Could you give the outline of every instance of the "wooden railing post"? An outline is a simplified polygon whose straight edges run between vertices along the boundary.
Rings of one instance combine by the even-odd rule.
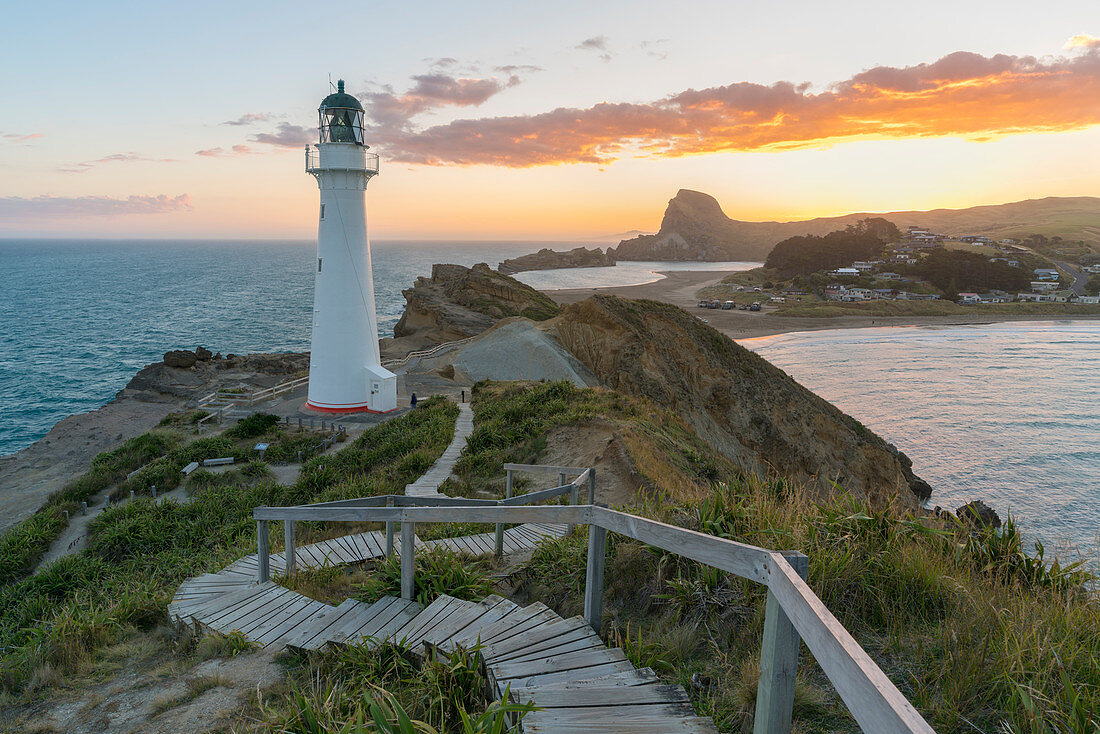
[[[592,628],[599,634],[602,626],[602,602],[604,582],[604,571],[607,533],[606,529],[595,524],[589,524],[589,535],[584,606],[584,616]]]
[[[403,599],[412,600],[415,595],[415,522],[401,521],[401,538],[402,546],[400,555],[401,559],[401,595]]]
[[[576,484],[572,484],[570,491],[570,504],[574,506],[578,504],[579,494],[579,488]],[[566,482],[566,473],[559,473],[559,486],[564,486]],[[568,534],[572,535],[576,526],[571,523],[568,527]]]
[[[495,524],[495,553],[497,557],[501,557],[503,553],[503,544],[504,524],[499,522]],[[511,499],[513,491],[513,473],[510,469],[506,471],[506,499]]]
[[[259,583],[265,583],[270,580],[269,553],[269,521],[260,519],[257,524],[258,560],[258,579]]]
[[[589,467],[588,486],[588,504],[591,505],[595,504],[596,484],[596,471],[595,467]]]
[[[788,734],[791,730],[795,689],[800,643],[800,637],[775,596],[769,590],[766,603],[764,630],[761,649],[760,673],[756,703],[754,726],[754,734]],[[802,553],[790,552],[783,555],[797,573],[805,580],[808,574],[808,557]]]
[[[295,566],[295,520],[288,519],[284,521],[284,545],[285,575],[288,577],[293,574]]]
[[[386,549],[385,547],[386,558],[392,557],[394,552],[394,521],[386,521]],[[387,507],[393,507],[393,499],[387,499]]]

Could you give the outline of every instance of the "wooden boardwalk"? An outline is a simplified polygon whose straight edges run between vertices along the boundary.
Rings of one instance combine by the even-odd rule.
[[[336,645],[359,644],[375,645],[387,640],[403,642],[421,655],[447,654],[457,646],[480,646],[490,685],[497,695],[519,702],[534,701],[540,709],[522,721],[524,732],[693,732],[718,734],[712,720],[696,716],[684,688],[660,683],[651,669],[635,669],[621,649],[608,649],[582,616],[564,619],[540,602],[524,607],[494,594],[477,603],[443,595],[424,608],[416,602],[388,596],[368,604],[351,598],[333,607],[271,582],[258,583],[259,556],[252,553],[216,573],[205,574],[183,581],[167,610],[174,623],[225,634],[238,631],[250,641],[265,648],[313,651]],[[315,568],[356,563],[385,556],[386,534],[377,531],[347,535],[296,548],[296,567]],[[467,404],[461,404],[453,441],[437,462],[415,483],[406,487],[406,494],[424,497],[439,496],[438,487],[447,478],[472,429],[472,412]],[[529,549],[548,538],[564,537],[570,530],[566,524],[525,523],[503,531],[504,553]],[[426,548],[444,547],[457,552],[481,555],[495,552],[494,532],[417,542]],[[269,555],[271,572],[285,573],[286,561],[282,552]],[[394,553],[401,554],[400,538],[394,538]]]
[[[453,441],[432,466],[415,482],[406,486],[405,491],[406,496],[425,497],[431,497],[440,496],[439,487],[451,474],[453,467],[473,430],[473,414],[469,403],[459,403],[459,414],[456,422]]]

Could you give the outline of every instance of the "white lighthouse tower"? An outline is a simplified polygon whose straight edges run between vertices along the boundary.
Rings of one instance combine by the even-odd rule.
[[[337,92],[324,98],[319,109],[319,143],[306,149],[306,171],[316,177],[320,191],[318,247],[307,408],[332,413],[393,411],[396,406],[396,376],[381,366],[370,249],[366,221],[365,192],[369,180],[378,173],[378,155],[369,152],[363,134],[363,109],[358,99],[344,92],[344,82],[340,79]]]

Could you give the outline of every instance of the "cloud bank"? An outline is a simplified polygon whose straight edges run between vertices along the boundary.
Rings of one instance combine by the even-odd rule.
[[[977,141],[1015,134],[1075,130],[1100,123],[1100,44],[1088,35],[1072,39],[1073,55],[1040,58],[999,54],[990,57],[958,51],[933,62],[904,67],[875,66],[816,93],[808,85],[782,81],[770,85],[742,82],[699,90],[688,89],[649,103],[602,103],[586,108],[561,108],[537,114],[461,120],[418,128],[410,118],[441,105],[476,106],[504,88],[490,80],[432,79],[439,74],[416,78],[417,84],[405,95],[383,93],[364,97],[370,118],[376,123],[370,137],[392,161],[426,165],[481,164],[521,167],[569,163],[605,164],[626,156],[678,156],[727,151],[783,150],[825,146],[841,141],[955,136]],[[598,37],[581,45],[596,51],[607,41]]]
[[[241,144],[237,144],[226,150],[221,147],[217,147],[196,151],[195,155],[206,157],[230,157],[257,154],[262,152],[254,149],[247,145]]]
[[[16,219],[30,217],[74,217],[149,214],[162,214],[191,209],[191,198],[189,194],[171,196],[163,195],[136,195],[121,199],[105,196],[57,197],[46,195],[34,197],[0,197],[0,217]]]
[[[300,148],[317,141],[317,133],[316,128],[308,128],[284,122],[278,125],[276,132],[270,133],[258,133],[250,137],[250,141],[281,147]]]
[[[91,161],[82,162],[72,165],[71,167],[57,169],[61,172],[68,173],[83,173],[101,165],[111,163],[150,162],[179,162],[175,159],[167,158],[151,158],[133,151],[113,154]]]

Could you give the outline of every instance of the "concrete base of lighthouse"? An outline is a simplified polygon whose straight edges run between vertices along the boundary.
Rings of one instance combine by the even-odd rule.
[[[397,409],[397,376],[382,367],[375,365],[366,365],[364,369],[364,390],[363,399],[352,403],[327,402],[313,395],[324,390],[314,390],[313,382],[310,383],[310,396],[304,407],[313,411],[334,414],[343,414],[363,412],[386,413]]]

